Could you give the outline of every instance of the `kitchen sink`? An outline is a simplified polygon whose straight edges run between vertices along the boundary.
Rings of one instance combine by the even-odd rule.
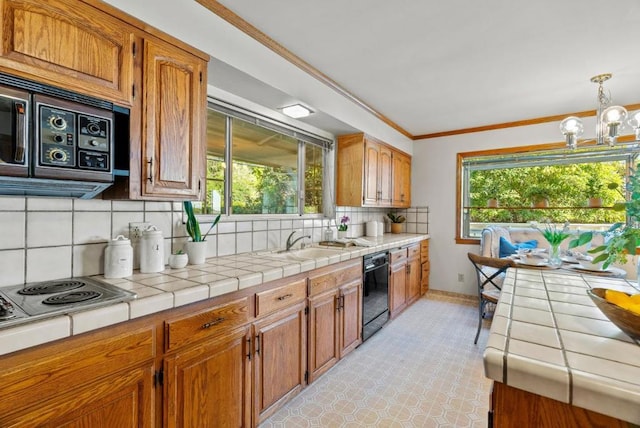
[[[277,250],[266,252],[256,253],[256,255],[281,260],[299,261],[312,260],[323,257],[328,257],[341,254],[344,250],[313,247],[306,247],[308,248],[287,251],[281,250]]]

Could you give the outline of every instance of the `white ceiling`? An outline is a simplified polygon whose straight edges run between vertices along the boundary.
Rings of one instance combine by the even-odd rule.
[[[640,56],[635,44],[640,42],[640,0],[620,0],[605,3],[601,0],[487,0],[483,1],[457,0],[440,1],[416,0],[326,0],[320,1],[278,0],[219,0],[224,5],[375,110],[414,136],[589,110],[596,108],[596,85],[588,80],[596,74],[613,73],[614,77],[605,86],[611,93],[616,104],[640,103]],[[214,58],[211,65],[210,84],[267,107],[277,109],[292,101],[301,101],[313,107],[314,98],[296,99]],[[340,114],[334,111],[327,115],[322,112],[303,121],[333,133],[351,132],[355,128],[340,120]]]

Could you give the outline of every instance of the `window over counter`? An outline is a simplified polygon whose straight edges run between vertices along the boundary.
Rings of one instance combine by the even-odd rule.
[[[333,185],[331,178],[333,147],[332,141],[253,113],[209,100],[207,115],[207,166],[205,200],[195,205],[199,214],[212,214],[219,211],[225,214],[273,215],[288,214],[296,215],[311,214],[322,214],[325,210]]]
[[[607,230],[613,223],[625,221],[624,211],[617,210],[614,203],[626,200],[625,184],[630,173],[637,166],[640,149],[637,143],[620,143],[614,147],[590,145],[571,151],[557,144],[463,153],[457,154],[458,174],[457,197],[457,227],[456,242],[461,243],[477,242],[484,227],[489,224],[526,227],[531,222],[570,223],[573,229]]]

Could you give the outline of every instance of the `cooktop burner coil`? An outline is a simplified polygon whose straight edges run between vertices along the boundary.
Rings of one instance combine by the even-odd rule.
[[[86,282],[71,280],[64,280],[62,281],[50,281],[35,285],[24,288],[18,291],[19,294],[24,295],[39,295],[50,294],[68,291],[76,289],[85,286]]]
[[[67,293],[59,294],[47,298],[42,301],[43,304],[52,305],[60,305],[65,304],[76,303],[90,300],[98,298],[102,296],[102,293],[95,291],[72,291]]]

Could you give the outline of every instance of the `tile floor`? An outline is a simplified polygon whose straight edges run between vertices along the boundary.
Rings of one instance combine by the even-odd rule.
[[[358,348],[326,374],[310,386],[262,424],[259,428],[322,427],[486,427],[491,381],[484,377],[482,356],[488,334],[486,320],[477,345],[473,344],[477,323],[477,305],[471,300],[430,292]]]

